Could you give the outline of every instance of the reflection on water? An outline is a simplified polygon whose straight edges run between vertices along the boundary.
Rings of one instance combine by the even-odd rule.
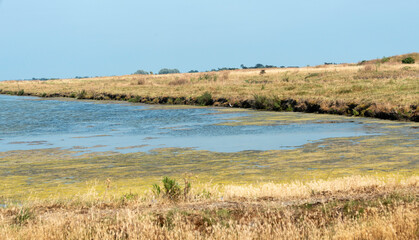
[[[353,121],[319,124],[314,123],[260,126],[254,125],[223,125],[228,119],[247,116],[246,112],[226,112],[222,114],[215,108],[177,108],[166,109],[150,108],[144,105],[136,105],[79,101],[42,100],[37,98],[0,95],[0,151],[37,149],[42,148],[49,148],[82,149],[92,151],[113,151],[125,153],[139,151],[146,151],[156,148],[178,147],[182,148],[186,147],[221,152],[234,152],[248,150],[268,150],[290,148],[303,145],[310,141],[333,137],[344,137],[359,136],[367,134],[366,128],[362,125]]]

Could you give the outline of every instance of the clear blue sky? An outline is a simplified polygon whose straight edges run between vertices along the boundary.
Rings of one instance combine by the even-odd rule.
[[[316,0],[297,0],[291,1],[269,0],[162,0],[149,1],[129,0],[74,0],[70,1],[44,0],[0,0],[0,80],[39,77],[61,77],[119,75],[132,73],[139,69],[157,72],[161,68],[178,68],[182,73],[193,69],[202,71],[220,67],[238,67],[242,64],[251,65],[258,63],[281,66],[296,65],[303,66],[321,64],[325,62],[356,62],[361,60],[419,51],[419,0]]]

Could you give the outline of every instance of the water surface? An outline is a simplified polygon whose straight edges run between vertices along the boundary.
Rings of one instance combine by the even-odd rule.
[[[73,149],[83,151],[112,151],[122,153],[144,151],[159,148],[189,148],[222,152],[235,152],[249,150],[269,150],[288,149],[298,147],[310,142],[328,138],[363,136],[369,134],[378,134],[375,130],[360,121],[352,119],[330,122],[313,122],[293,123],[277,121],[273,124],[261,125],[231,124],[238,119],[248,117],[251,112],[241,111],[225,111],[215,108],[198,108],[194,107],[170,108],[161,108],[144,105],[135,105],[124,103],[106,103],[94,101],[74,101],[43,99],[32,97],[24,97],[0,95],[0,152],[15,150],[23,150],[51,148]],[[308,115],[301,113],[294,116],[306,116]]]

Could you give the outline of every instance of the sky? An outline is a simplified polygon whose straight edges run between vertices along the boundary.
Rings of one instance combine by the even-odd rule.
[[[74,0],[70,1],[44,0],[0,0],[0,80],[40,78],[65,78],[79,76],[106,76],[130,74],[140,69],[157,72],[162,68],[176,68],[183,72],[194,70],[202,71],[225,67],[253,66],[258,63],[280,66],[302,66],[322,64],[326,62],[353,62],[419,51],[419,0],[316,0],[296,0],[292,1],[268,0],[158,0],[151,1],[131,0]]]

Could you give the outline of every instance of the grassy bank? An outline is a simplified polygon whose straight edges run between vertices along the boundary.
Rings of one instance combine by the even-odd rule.
[[[159,75],[133,75],[80,79],[68,79],[41,81],[12,81],[0,82],[0,93],[4,94],[27,95],[46,97],[66,97],[82,99],[113,100],[122,100],[145,103],[202,105],[225,106],[284,111],[313,112],[372,117],[385,119],[419,121],[419,64],[402,64],[400,59],[410,56],[419,61],[419,53],[414,53],[406,55],[364,62],[357,64],[323,65],[314,67],[265,69],[263,74],[260,69],[250,69],[214,72]]]
[[[231,185],[219,186],[209,185],[204,188],[195,188],[194,182],[186,195],[176,199],[169,198],[165,195],[156,196],[151,190],[142,194],[131,192],[117,195],[97,194],[93,189],[89,194],[63,199],[38,200],[32,199],[19,205],[9,204],[4,208],[0,208],[0,239],[7,239],[300,239],[304,238],[321,239],[417,239],[419,235],[418,198],[419,190],[419,180],[418,176],[404,177],[396,175],[389,175],[385,177],[356,176],[326,180],[277,184],[269,183],[250,185]]]

